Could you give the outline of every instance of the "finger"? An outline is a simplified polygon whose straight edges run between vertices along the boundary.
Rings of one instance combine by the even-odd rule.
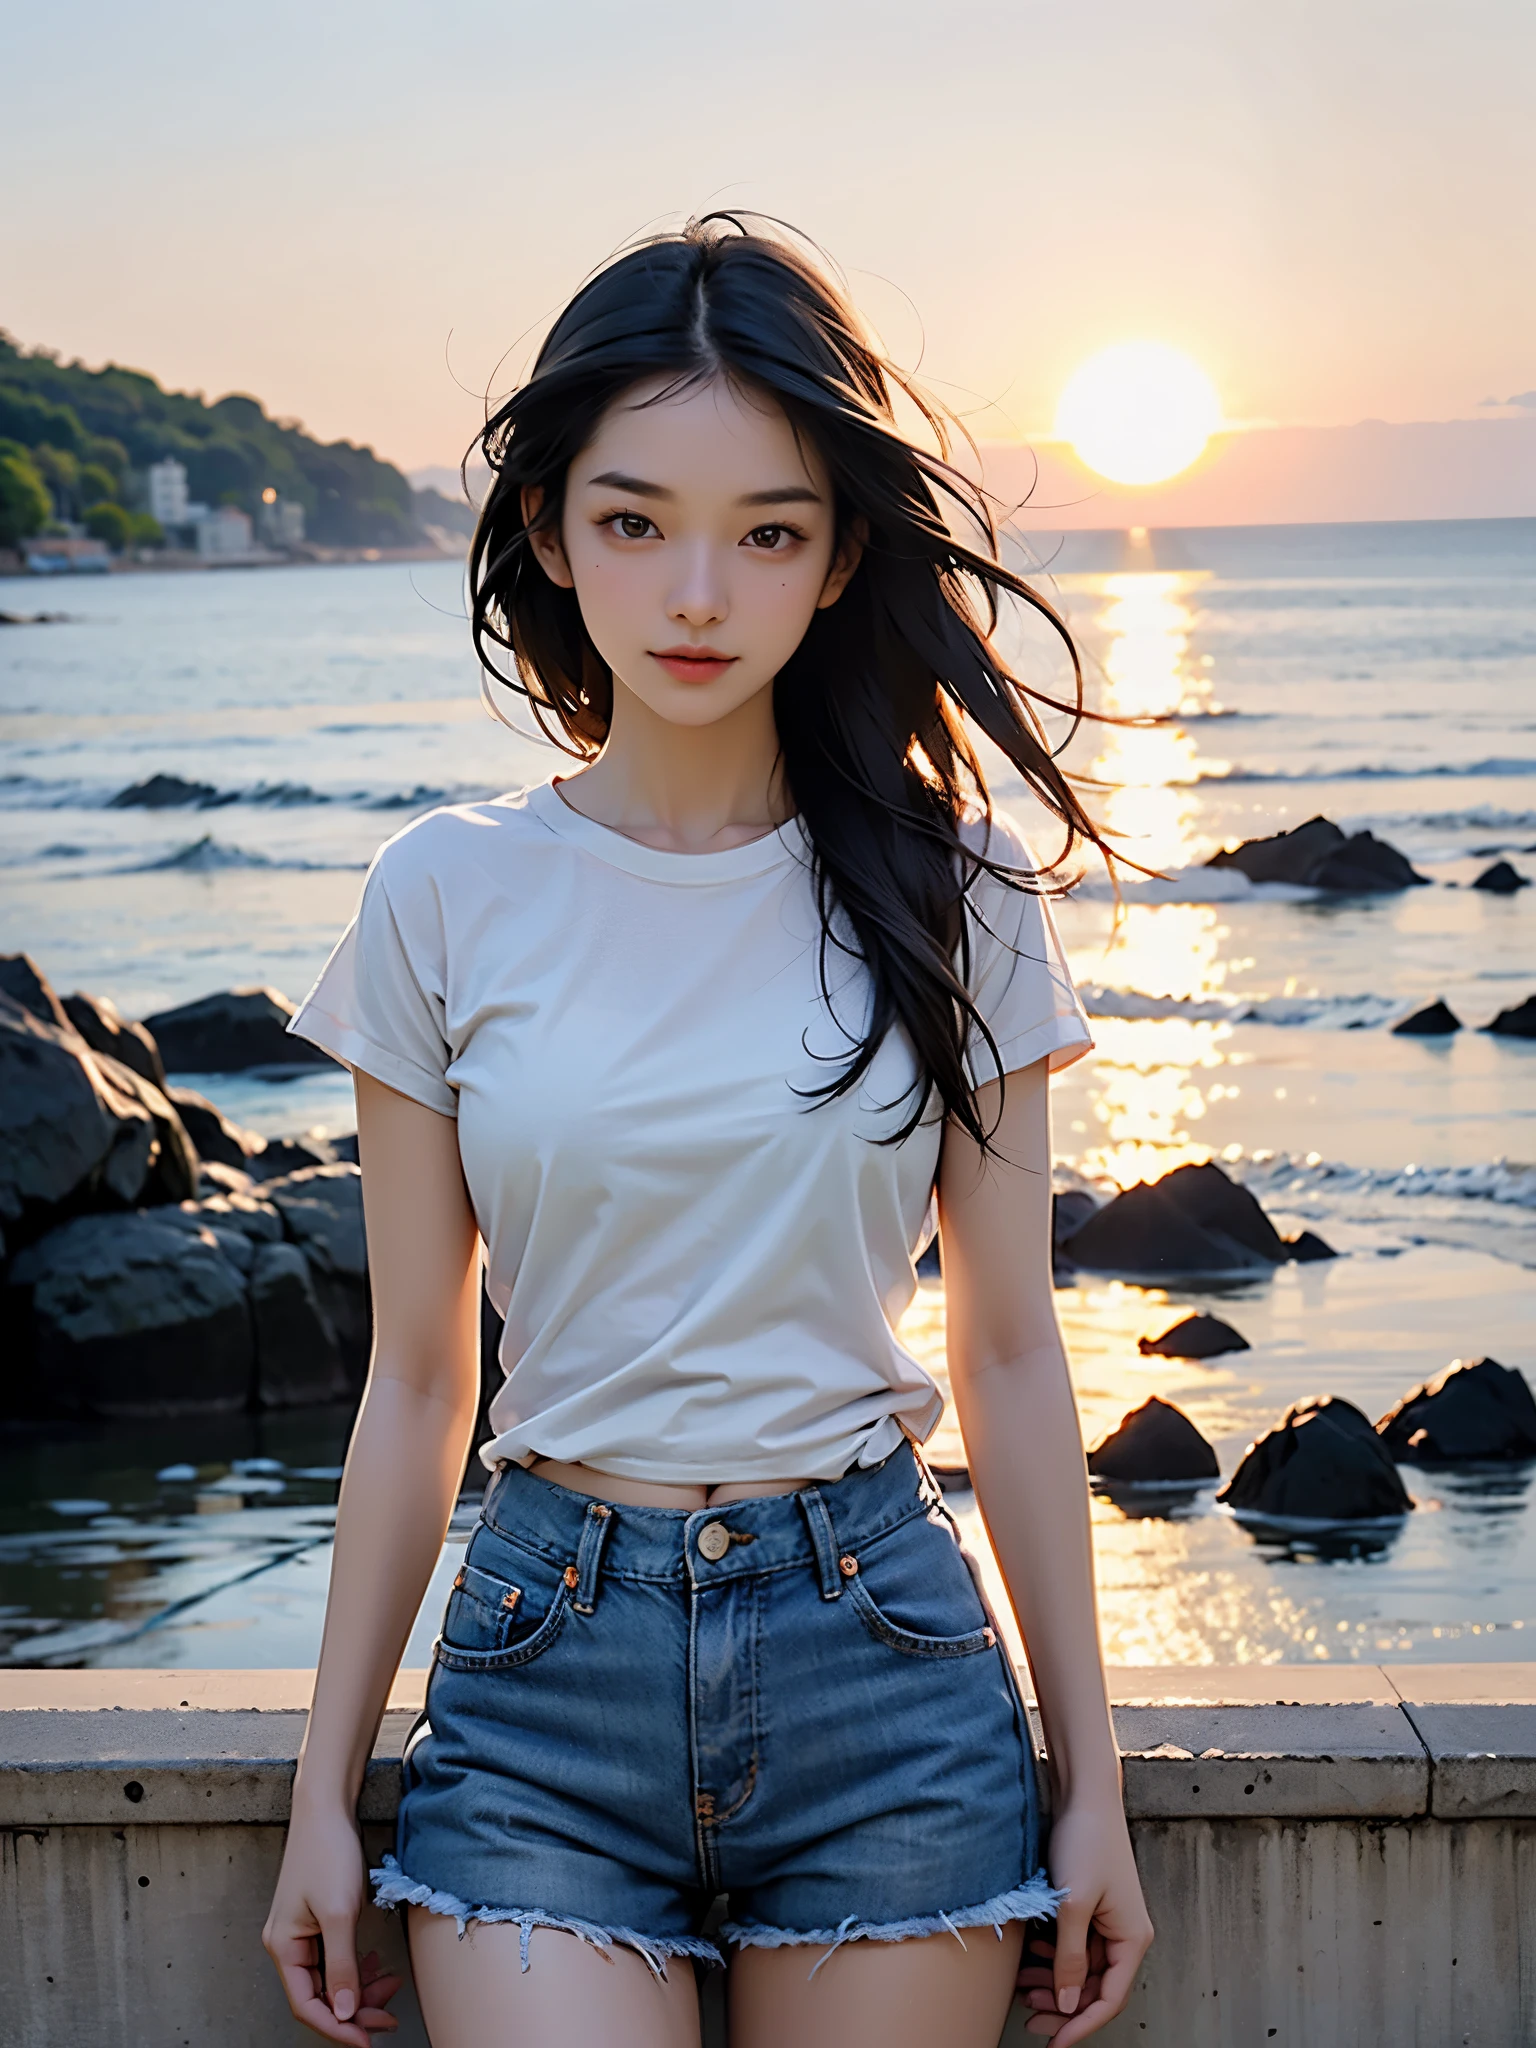
[[[1072,2044],[1085,2039],[1121,2011],[1129,1996],[1142,1955],[1146,1951],[1130,1948],[1126,1954],[1113,1963],[1106,1972],[1097,1997],[1092,1999],[1061,2031],[1057,2038],[1058,2048],[1072,2048]]]
[[[1057,1937],[1052,1974],[1058,2011],[1069,2016],[1077,2010],[1088,1973],[1087,1941],[1091,1923],[1092,1906],[1069,1902],[1060,1909],[1057,1922]]]
[[[280,1973],[292,2012],[301,2022],[326,2039],[347,2044],[349,2048],[368,2048],[368,2035],[358,2027],[340,2022],[325,2001],[318,1984],[318,1973],[302,1966],[281,1965]]]
[[[401,1976],[393,1974],[383,1974],[364,1979],[362,1989],[364,2007],[383,2007],[396,1995],[404,1981]]]
[[[1024,2002],[1037,2011],[1058,2013],[1063,2019],[1068,2016],[1059,2013],[1054,1990],[1047,1984],[1031,1986],[1023,1992]],[[1091,1972],[1082,1990],[1080,2006],[1084,2009],[1100,1996],[1100,1980]]]
[[[343,2045],[343,2048],[370,2048],[369,2035],[356,2022],[343,2022],[337,2018],[323,1996],[318,1995],[292,2008],[301,2023],[323,2038]]]
[[[350,1915],[321,1919],[321,1930],[325,1991],[328,2003],[338,2020],[351,2022],[362,2004],[359,1959],[355,1950],[356,1922]]]

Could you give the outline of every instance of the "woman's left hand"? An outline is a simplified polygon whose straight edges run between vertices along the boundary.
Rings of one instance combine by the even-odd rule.
[[[1024,1964],[1018,1985],[1033,2012],[1025,2031],[1054,2039],[1057,2048],[1074,2048],[1122,2010],[1154,1933],[1144,1904],[1123,1810],[1117,1799],[1069,1802],[1052,1821],[1049,1862],[1052,1883],[1070,1893],[1057,1912],[1054,1943],[1031,1943],[1031,1952],[1050,1961]]]

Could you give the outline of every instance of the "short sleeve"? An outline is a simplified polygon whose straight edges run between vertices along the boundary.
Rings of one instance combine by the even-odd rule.
[[[445,1035],[443,940],[434,891],[407,886],[404,905],[396,906],[389,879],[390,855],[398,840],[381,849],[368,874],[357,913],[288,1028],[351,1067],[368,1074],[434,1111],[456,1117],[458,1095],[445,1076],[452,1057]]]
[[[976,874],[967,893],[967,923],[970,946],[968,985],[972,998],[994,1041],[997,1058],[973,1022],[967,1051],[977,1086],[1048,1058],[1052,1072],[1071,1064],[1093,1047],[1086,1013],[1075,989],[1048,900],[1028,890],[1011,887],[983,869]],[[965,843],[1007,867],[1033,871],[1035,864],[1026,842],[1006,813],[994,813],[989,835],[984,823],[962,827]]]

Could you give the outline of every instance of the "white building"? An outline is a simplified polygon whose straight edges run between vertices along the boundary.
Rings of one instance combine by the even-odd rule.
[[[232,506],[221,506],[198,521],[195,528],[198,555],[206,559],[227,559],[248,556],[252,551],[253,537],[251,520],[247,514]]]
[[[305,513],[302,504],[282,498],[271,487],[263,493],[258,512],[258,527],[261,539],[268,546],[280,549],[296,548],[303,544],[305,533]]]
[[[171,529],[186,524],[190,516],[187,491],[187,472],[185,466],[173,457],[167,457],[147,469],[148,505],[149,512],[163,528]]]

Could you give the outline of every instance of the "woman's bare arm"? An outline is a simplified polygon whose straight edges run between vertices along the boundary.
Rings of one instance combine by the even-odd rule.
[[[264,1937],[297,2016],[330,2040],[366,2045],[369,2032],[394,2025],[381,2008],[390,1991],[361,1983],[354,1940],[365,1878],[354,1813],[363,1775],[407,1638],[441,1548],[461,1476],[478,1398],[479,1265],[476,1227],[461,1169],[455,1122],[358,1073],[357,1108],[375,1335],[367,1387],[350,1445],[341,1489],[327,1614],[310,1718],[299,1761],[285,1861]]]
[[[976,1493],[1023,1635],[1049,1751],[1053,1793],[1051,1875],[1072,1894],[1059,1916],[1054,1973],[1054,2012],[1040,2011],[1030,2030],[1054,2033],[1061,2048],[1085,2038],[1121,2009],[1151,1936],[1124,1821],[1118,1760],[1100,1655],[1085,1465],[1080,1430],[1052,1294],[1049,1096],[1046,1062],[1009,1075],[991,1159],[953,1125],[945,1132],[939,1195],[951,1381]],[[1090,1930],[1105,1947],[1107,1968],[1089,1971]],[[999,1085],[981,1091],[984,1119],[997,1115]]]

